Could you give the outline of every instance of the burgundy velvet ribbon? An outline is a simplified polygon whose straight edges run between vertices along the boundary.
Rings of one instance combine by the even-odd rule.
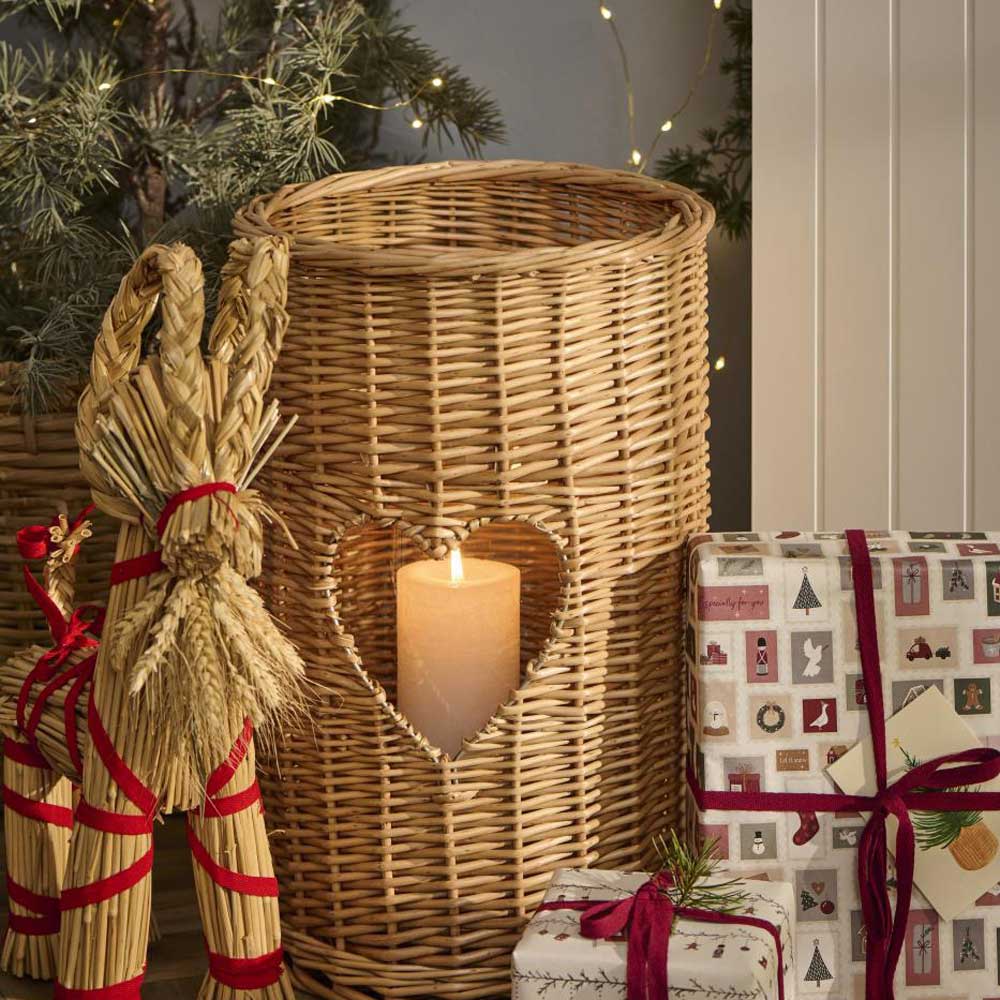
[[[774,940],[776,949],[778,998],[784,1000],[784,967],[780,930],[769,922],[757,917],[675,906],[666,891],[668,884],[662,876],[654,876],[633,895],[620,900],[600,901],[586,900],[545,902],[539,907],[540,911],[567,909],[581,911],[580,934],[587,939],[604,940],[625,936],[627,941],[626,968],[626,1000],[667,1000],[669,996],[669,941],[675,917],[705,923],[751,926],[766,931]]]
[[[944,811],[963,810],[1000,811],[1000,792],[970,792],[953,790],[986,783],[1000,776],[1000,751],[980,746],[922,763],[889,784],[887,778],[885,716],[882,690],[871,562],[865,532],[853,529],[846,533],[852,568],[860,654],[878,791],[872,796],[832,794],[705,791],[701,789],[692,768],[688,767],[688,782],[700,810],[768,812],[847,811],[870,813],[859,845],[858,860],[859,889],[866,935],[866,1000],[894,1000],[893,981],[905,938],[913,887],[915,836],[909,810]],[[895,912],[890,904],[886,882],[888,874],[886,820],[892,814],[899,821],[895,847],[897,890]]]

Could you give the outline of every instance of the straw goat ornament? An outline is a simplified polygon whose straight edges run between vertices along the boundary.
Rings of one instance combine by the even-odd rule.
[[[254,771],[254,731],[266,734],[302,705],[303,664],[293,646],[276,626],[247,580],[260,574],[264,522],[278,519],[249,485],[276,445],[277,406],[264,401],[285,328],[288,251],[283,239],[233,242],[203,359],[204,294],[200,262],[181,244],[148,247],[119,286],[95,344],[89,385],[80,400],[77,425],[82,467],[98,509],[122,522],[106,614],[70,610],[58,586],[86,529],[86,513],[72,523],[64,517],[30,556],[47,556],[46,591],[34,583],[36,599],[47,606],[55,647],[15,655],[0,675],[0,720],[6,736],[5,807],[23,822],[57,827],[24,849],[48,851],[49,862],[20,865],[10,895],[17,931],[2,952],[6,969],[44,977],[57,952],[57,996],[67,1000],[128,1000],[139,995],[149,931],[153,820],[161,813],[185,809],[209,962],[201,997],[292,997],[281,959],[277,891]],[[141,360],[142,335],[161,302],[158,353]],[[62,774],[82,784],[79,805],[70,812],[68,785]],[[63,878],[59,832],[72,830]]]

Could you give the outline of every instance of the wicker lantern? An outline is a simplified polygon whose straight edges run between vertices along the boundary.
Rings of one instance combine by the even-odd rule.
[[[708,514],[705,242],[714,211],[691,192],[629,173],[563,164],[504,161],[429,164],[342,175],[256,200],[236,218],[239,235],[282,233],[292,241],[288,335],[271,384],[283,408],[300,419],[265,476],[267,497],[286,517],[300,548],[273,537],[263,579],[268,599],[298,644],[319,692],[310,726],[283,738],[267,786],[288,947],[299,984],[326,997],[486,997],[509,992],[509,952],[556,866],[633,867],[648,861],[650,837],[679,819],[682,725],[681,547],[686,535],[705,529]],[[445,556],[459,542],[464,553],[512,562],[521,570],[521,685],[453,759],[429,744],[396,708],[394,572],[409,559]]]

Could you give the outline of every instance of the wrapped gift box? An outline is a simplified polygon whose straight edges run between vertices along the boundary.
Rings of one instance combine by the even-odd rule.
[[[708,791],[836,792],[824,769],[868,732],[855,620],[852,569],[845,540],[840,533],[787,533],[733,533],[702,536],[691,541],[686,646],[689,679],[690,764],[697,782]],[[986,745],[1000,746],[1000,727],[993,711],[993,680],[1000,677],[1000,533],[869,532],[886,714],[898,711],[930,685],[937,686]],[[691,802],[692,836],[718,838],[720,855],[733,870],[767,870],[773,879],[795,884],[799,996],[863,998],[865,938],[856,881],[857,850],[865,819],[857,813],[780,813],[699,811]],[[896,997],[985,998],[999,996],[1000,886],[995,886],[957,919],[945,923],[916,891],[896,980]]]
[[[778,997],[778,975],[785,977],[785,1000],[793,1000],[794,897],[792,885],[747,879],[740,890],[746,893],[745,913],[772,924],[780,933],[784,969],[779,970],[774,937],[765,929],[741,924],[723,925],[676,919],[669,941],[668,964],[671,995],[687,1000],[698,1000],[723,997],[772,999]],[[514,952],[512,962],[513,1000],[626,1000],[626,939],[588,940],[580,934],[580,911],[569,909],[540,909],[532,918]],[[646,874],[596,870],[558,870],[545,895],[545,904],[567,901],[603,901],[624,899],[634,894],[650,878]]]

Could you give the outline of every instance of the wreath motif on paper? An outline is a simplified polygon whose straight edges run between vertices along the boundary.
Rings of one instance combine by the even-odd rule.
[[[786,713],[780,705],[773,703],[766,703],[757,711],[756,722],[759,728],[769,734],[774,734],[784,727],[786,720]]]

